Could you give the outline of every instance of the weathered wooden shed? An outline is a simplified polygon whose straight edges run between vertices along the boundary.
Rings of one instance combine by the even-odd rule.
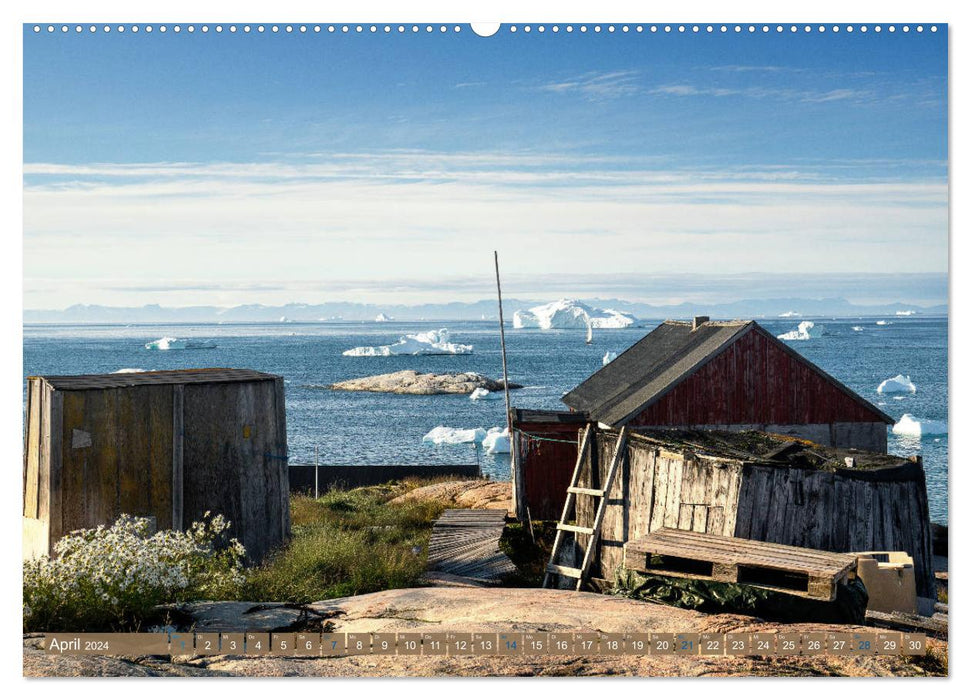
[[[110,523],[122,513],[155,518],[158,529],[183,529],[209,512],[223,515],[232,522],[231,535],[241,540],[251,561],[257,561],[288,537],[290,524],[285,407],[282,377],[244,369],[196,369],[99,375],[28,377],[24,459],[24,557],[48,554],[54,542],[71,531]]]
[[[684,428],[708,430],[760,431],[802,438],[824,445],[878,452],[887,451],[887,428],[894,420],[752,321],[712,321],[700,316],[692,322],[666,321],[563,397],[571,413],[515,410],[512,423],[516,433],[517,516],[524,519],[527,506],[533,518],[555,518],[562,508],[577,452],[578,432],[586,420],[615,428]]]
[[[904,551],[913,556],[919,596],[935,597],[929,520],[924,471],[919,458],[906,458],[845,448],[833,448],[757,432],[745,432],[630,429],[625,441],[619,441],[617,431],[591,425],[592,437],[581,461],[580,486],[601,489],[618,444],[624,444],[616,476],[608,493],[600,536],[593,558],[594,575],[610,578],[624,560],[624,544],[665,527],[835,552]],[[576,496],[576,525],[592,528],[599,498],[582,494]],[[574,554],[581,556],[591,536],[577,533]]]
[[[856,448],[873,452],[887,451],[887,428],[894,420],[771,334],[754,321],[711,321],[699,316],[692,322],[666,321],[563,397],[564,404],[594,421],[610,426],[685,428],[728,430],[757,430],[803,438],[822,445]]]

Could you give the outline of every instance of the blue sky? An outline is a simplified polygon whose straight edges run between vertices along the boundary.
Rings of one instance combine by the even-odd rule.
[[[24,36],[25,307],[57,308],[76,303],[272,303],[342,299],[424,301],[486,297],[492,248],[521,287],[509,293],[542,298],[543,289],[528,289],[530,276],[560,272],[560,289],[623,273],[629,299],[631,275],[676,271],[709,275],[774,273],[799,274],[947,273],[947,31],[740,34],[509,32],[481,39],[464,26],[462,33],[185,33],[36,34],[27,27]],[[427,294],[414,281],[456,277],[454,292],[429,283]],[[670,302],[684,297],[674,288],[658,298],[656,288],[640,300]],[[407,298],[393,288],[409,279]],[[609,280],[596,296],[612,296]]]

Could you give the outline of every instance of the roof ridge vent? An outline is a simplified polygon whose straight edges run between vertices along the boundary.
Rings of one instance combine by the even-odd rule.
[[[702,324],[706,323],[710,320],[709,316],[694,316],[692,326],[692,331],[697,330]]]

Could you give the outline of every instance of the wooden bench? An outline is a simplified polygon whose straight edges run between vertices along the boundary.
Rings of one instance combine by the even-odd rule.
[[[624,564],[626,568],[640,572],[660,575],[750,585],[804,597],[833,601],[836,596],[836,585],[846,582],[855,570],[856,556],[731,537],[664,528],[637,540],[627,542],[624,547]]]

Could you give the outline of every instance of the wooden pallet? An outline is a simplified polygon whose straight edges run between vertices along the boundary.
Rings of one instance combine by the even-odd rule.
[[[499,550],[499,542],[505,526],[505,510],[467,509],[449,509],[434,523],[428,547],[428,570],[443,572],[472,579],[484,583],[494,585],[518,571],[511,560]]]
[[[624,547],[624,564],[626,568],[645,573],[750,585],[804,597],[831,601],[835,599],[837,584],[846,582],[856,566],[856,555],[829,552],[766,542],[665,528],[637,540],[627,542]],[[652,557],[660,557],[660,561],[652,561]]]

